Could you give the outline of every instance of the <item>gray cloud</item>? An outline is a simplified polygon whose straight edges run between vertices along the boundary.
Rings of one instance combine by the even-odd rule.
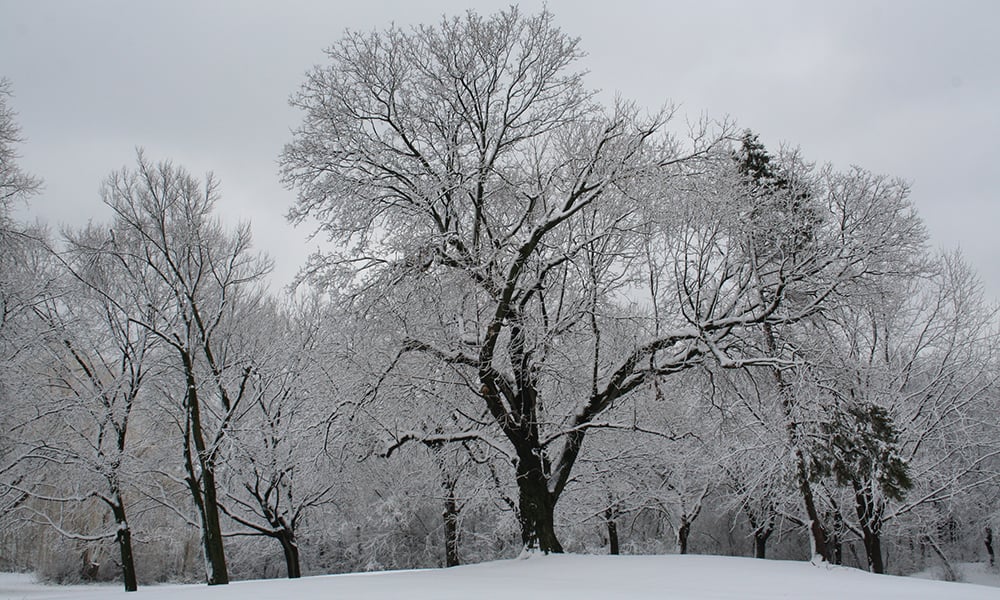
[[[913,199],[927,222],[935,246],[961,246],[983,277],[991,295],[1000,296],[1000,241],[994,231],[1000,212],[991,175],[1000,161],[1000,69],[1000,36],[996,35],[1000,4],[987,2],[719,2],[680,3],[548,1],[563,29],[582,38],[591,85],[654,108],[669,99],[691,115],[730,116],[759,132],[767,145],[799,144],[808,158],[844,167],[853,163],[912,182]],[[145,146],[151,159],[169,158],[197,173],[212,170],[222,179],[226,219],[252,219],[258,245],[277,257],[279,280],[287,282],[306,254],[305,231],[292,230],[281,218],[293,197],[278,185],[275,160],[299,117],[286,103],[309,67],[324,60],[322,51],[346,28],[369,29],[434,21],[468,6],[459,2],[366,2],[362,3],[213,1],[23,2],[0,0],[0,75],[11,78],[24,135],[23,166],[46,179],[46,192],[33,202],[31,212],[55,225],[106,216],[97,194],[100,180],[111,170],[132,162],[135,146]],[[506,6],[508,2],[476,2],[477,9],[484,13]],[[524,2],[523,11],[539,11],[542,2]]]

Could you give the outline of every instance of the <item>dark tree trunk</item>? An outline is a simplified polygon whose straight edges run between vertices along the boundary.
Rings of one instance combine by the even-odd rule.
[[[227,565],[224,551],[224,547],[214,475],[214,471],[206,469],[202,474],[204,502],[203,542],[204,542],[206,556],[210,569],[208,576],[208,585],[221,585],[229,583]]]
[[[843,545],[838,533],[833,533],[827,536],[827,540],[829,549],[827,554],[829,555],[831,564],[838,565],[843,565]]]
[[[137,577],[135,568],[131,536],[131,532],[126,519],[124,507],[121,503],[112,507],[117,526],[116,541],[118,545],[120,553],[124,587],[126,592],[132,592],[137,591]]]
[[[301,578],[299,552],[294,533],[285,530],[277,537],[281,545],[286,563],[287,577],[291,579]]]
[[[775,512],[772,504],[768,503],[766,506],[766,517],[763,522],[759,521],[749,505],[744,505],[744,510],[750,525],[753,529],[754,543],[754,557],[761,559],[766,558],[766,549],[767,541],[774,531],[775,519]]]
[[[120,552],[123,575],[123,579],[124,587],[126,592],[132,592],[137,591],[137,576],[134,564],[134,560],[131,539],[131,533],[126,524],[121,524],[126,526],[122,529],[119,529],[116,536]]]
[[[447,492],[443,514],[445,538],[446,567],[451,567],[460,565],[459,547],[459,519],[460,513],[458,503],[454,493],[454,487],[450,487],[446,485],[445,487]]]
[[[614,513],[610,507],[605,510],[605,517],[609,541],[609,553],[612,555],[620,555],[619,537],[617,528],[617,524],[614,517]]]
[[[993,532],[991,526],[986,526],[985,529],[984,543],[988,554],[990,567],[995,566],[995,556],[993,544]]]
[[[871,530],[869,527],[862,528],[865,548],[870,570],[872,573],[885,574],[885,568],[882,556],[881,545],[881,537],[879,533]]]
[[[799,489],[807,514],[811,545],[814,555],[818,554],[825,562],[832,562],[827,543],[827,538],[815,501],[808,475],[808,471],[805,458],[800,448],[796,446],[793,453],[796,465],[796,476]],[[794,423],[790,423],[789,428],[794,429]],[[794,439],[797,435],[790,433]]]
[[[677,552],[682,555],[688,553],[688,540],[692,524],[685,519],[682,519],[677,531]]]
[[[266,536],[279,542],[281,546],[286,565],[287,578],[296,579],[301,577],[300,556],[295,530],[294,519],[291,524],[281,515],[276,507],[269,504],[264,497],[251,490],[251,494],[255,497],[271,528],[264,527],[233,514],[223,505],[219,505],[220,510],[238,523],[257,531],[261,535]]]
[[[517,468],[517,481],[519,492],[519,517],[522,533],[522,540],[526,549],[536,549],[546,553],[562,553],[563,549],[556,536],[554,525],[554,510],[557,497],[548,490],[547,479],[543,471],[541,460],[537,455],[531,454],[527,456],[519,456]]]
[[[764,528],[757,528],[754,532],[754,557],[757,558],[762,559],[766,558],[766,548],[767,542],[774,530],[771,526]]]
[[[755,532],[754,537],[754,557],[760,559],[766,559],[766,545],[770,532],[763,534],[759,532]]]
[[[216,484],[214,477],[214,462],[205,443],[200,416],[200,407],[193,360],[189,352],[180,351],[185,371],[187,387],[185,398],[185,408],[187,412],[187,434],[193,444],[200,471],[200,478],[196,476],[190,447],[185,447],[188,472],[188,484],[200,513],[202,528],[202,539],[208,571],[207,576],[207,585],[217,585],[228,584],[229,580],[220,521]]]
[[[861,529],[869,569],[872,573],[885,574],[885,569],[881,547],[881,537],[882,515],[883,509],[869,491],[859,482],[854,482],[855,498],[855,507]]]
[[[839,512],[834,512],[830,519],[833,523],[833,527],[832,531],[828,532],[827,539],[829,546],[829,554],[832,564],[839,565],[843,565],[843,520]]]
[[[516,451],[515,469],[518,498],[517,512],[525,550],[539,550],[545,553],[562,553],[563,549],[555,533],[554,520],[555,506],[578,456],[588,423],[622,392],[617,388],[599,397],[591,397],[586,407],[575,419],[574,429],[566,434],[561,451],[553,468],[546,454],[546,447],[540,442],[538,389],[530,352],[526,348],[524,332],[509,304],[512,288],[506,288],[505,296],[497,310],[498,318],[489,327],[479,356],[481,393],[493,417]],[[511,321],[510,338],[506,343],[514,376],[512,382],[499,374],[492,366],[498,338],[503,328],[505,318]],[[530,245],[521,249],[522,261],[530,252]],[[550,468],[552,476],[550,489]]]

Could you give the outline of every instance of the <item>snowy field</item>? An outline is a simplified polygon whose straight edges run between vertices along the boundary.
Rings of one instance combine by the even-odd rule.
[[[168,585],[140,588],[139,593],[127,594],[116,586],[46,586],[35,584],[28,575],[0,575],[0,599],[64,599],[81,600],[115,598],[158,600],[176,599],[253,600],[276,599],[287,600],[344,599],[386,600],[390,599],[421,600],[496,599],[595,600],[599,599],[748,600],[799,599],[822,600],[896,600],[998,600],[1000,593],[995,587],[878,575],[841,567],[817,567],[807,563],[707,556],[634,556],[624,557],[564,555],[495,562],[443,570],[424,570],[309,577],[294,581],[284,580],[248,581],[210,588],[204,585]]]
[[[1000,588],[1000,568],[991,568],[985,563],[954,563],[954,568],[957,572],[960,581],[968,583],[984,585]],[[911,575],[911,577],[938,580],[946,580],[944,570],[940,565]],[[997,597],[1000,598],[1000,590]]]

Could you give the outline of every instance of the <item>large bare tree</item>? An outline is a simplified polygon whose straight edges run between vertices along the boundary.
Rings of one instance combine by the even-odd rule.
[[[587,433],[609,406],[651,380],[687,368],[709,355],[732,367],[748,361],[727,351],[726,339],[735,331],[753,323],[794,320],[819,309],[837,288],[867,271],[861,234],[873,234],[876,253],[890,242],[866,216],[880,203],[890,211],[879,222],[890,223],[906,207],[890,205],[896,194],[837,188],[831,179],[822,191],[821,230],[807,250],[793,255],[776,246],[766,260],[754,260],[747,244],[780,234],[781,218],[748,218],[728,154],[718,151],[721,135],[698,126],[687,143],[669,134],[670,111],[649,115],[622,101],[603,108],[572,67],[581,54],[576,41],[557,29],[549,12],[527,17],[512,9],[487,17],[472,13],[408,31],[349,32],[328,50],[329,64],[315,68],[293,101],[306,115],[281,157],[285,183],[299,192],[291,219],[315,218],[337,248],[309,263],[313,276],[351,298],[353,309],[406,315],[395,339],[401,353],[416,353],[471,377],[470,393],[509,446],[515,467],[523,541],[527,547],[559,552],[553,514]],[[437,288],[440,302],[461,297],[461,310],[446,320],[424,314]],[[655,294],[643,300],[634,295],[651,272],[659,281]],[[454,428],[455,440],[481,434]],[[856,216],[853,203],[870,209]],[[794,288],[796,302],[784,302]]]
[[[622,251],[646,212],[638,187],[686,159],[677,142],[662,132],[666,114],[643,118],[637,109],[621,102],[608,111],[597,105],[571,65],[580,55],[576,41],[555,28],[549,13],[526,18],[513,9],[484,19],[473,13],[409,32],[349,33],[328,51],[332,64],[314,70],[293,103],[306,110],[306,120],[282,155],[286,183],[300,190],[293,218],[316,217],[343,249],[314,263],[330,280],[359,292],[376,290],[380,298],[431,277],[474,293],[460,328],[412,328],[414,335],[401,341],[401,348],[471,371],[478,384],[472,389],[514,451],[520,497],[520,515],[525,545],[560,552],[552,515],[590,423],[611,401],[642,383],[638,361],[658,353],[653,369],[670,372],[693,360],[698,332],[692,328],[666,334],[630,350],[597,379],[556,431],[545,431],[543,369],[556,341],[585,322],[584,312],[595,293],[602,297],[623,285],[616,280],[629,261]],[[587,248],[606,248],[597,281],[580,277],[579,260]],[[708,145],[696,145],[687,151],[691,157],[707,152]]]

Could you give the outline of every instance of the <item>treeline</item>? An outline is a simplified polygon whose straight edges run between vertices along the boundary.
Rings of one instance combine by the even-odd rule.
[[[528,17],[512,9],[486,17],[471,13],[421,29],[345,34],[292,98],[305,117],[281,156],[281,178],[297,195],[291,219],[318,223],[330,249],[309,259],[296,292],[277,293],[266,286],[271,262],[252,248],[249,225],[226,229],[215,214],[218,183],[138,153],[136,164],[109,174],[100,191],[113,219],[55,233],[14,222],[9,207],[37,192],[40,182],[17,168],[15,146],[21,142],[5,86],[0,94],[0,309],[0,521],[0,569],[35,569],[54,581],[121,577],[127,590],[141,582],[204,578],[212,585],[239,578],[443,565],[515,556],[520,552],[696,552],[823,560],[897,573],[991,556],[1000,487],[996,311],[958,253],[933,253],[904,183],[856,168],[843,172],[808,162],[795,151],[768,152],[753,133],[706,121],[677,132],[671,108],[651,114],[623,101],[605,107],[573,68],[581,50],[545,13]]]

